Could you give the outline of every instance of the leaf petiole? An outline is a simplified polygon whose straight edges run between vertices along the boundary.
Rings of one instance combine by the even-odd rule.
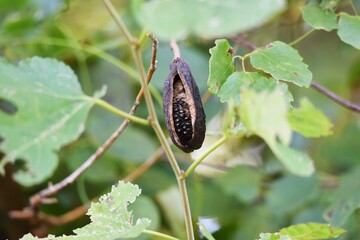
[[[86,96],[85,98],[88,100],[92,101],[97,105],[117,115],[127,119],[131,121],[145,126],[149,126],[150,124],[148,120],[131,115],[117,108],[103,100],[98,98],[90,97]]]

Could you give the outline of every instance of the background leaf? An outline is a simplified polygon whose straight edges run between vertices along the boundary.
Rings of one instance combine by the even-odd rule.
[[[336,15],[333,11],[326,9],[322,9],[320,6],[312,4],[311,5],[307,5],[302,8],[302,15],[305,21],[311,26],[316,29],[322,29],[326,31],[330,31],[337,28],[337,20]]]
[[[287,81],[291,82],[301,87],[309,87],[312,79],[312,74],[309,70],[307,65],[303,63],[302,58],[299,54],[297,50],[284,43],[279,41],[276,41],[269,44],[264,48],[259,49],[251,54],[250,57],[251,64],[256,68],[264,71],[272,75],[275,79]]]
[[[247,129],[257,135],[262,137],[269,144],[275,143],[278,137],[285,145],[290,144],[291,136],[291,131],[286,118],[288,107],[284,96],[278,88],[270,92],[264,91],[259,93],[249,90],[243,92],[243,100],[240,109],[242,120]]]
[[[227,40],[223,39],[215,41],[216,46],[209,50],[211,55],[209,62],[209,70],[208,87],[210,92],[216,94],[219,90],[228,77],[234,72],[234,67],[233,62],[232,55],[230,51],[231,48]]]
[[[51,175],[56,168],[58,159],[55,153],[60,147],[77,139],[84,129],[84,123],[87,117],[89,111],[93,104],[90,98],[84,95],[82,91],[75,75],[69,67],[62,63],[52,59],[46,59],[35,57],[29,60],[21,61],[18,66],[14,66],[2,60],[0,63],[0,97],[14,104],[18,111],[14,115],[10,115],[0,112],[1,125],[0,126],[0,134],[4,138],[4,142],[0,145],[0,149],[5,152],[6,156],[1,162],[0,170],[3,170],[3,166],[8,162],[14,162],[17,158],[26,162],[26,169],[16,173],[15,178],[17,181],[24,185],[30,186],[40,182]]]
[[[351,45],[356,48],[360,49],[360,16],[352,16],[346,13],[342,12],[340,14],[339,23],[338,34],[342,41]]]
[[[295,225],[285,228],[281,229],[280,232],[281,235],[288,235],[291,239],[306,240],[310,240],[327,239],[337,237],[345,232],[344,230],[336,228],[332,228],[329,224],[313,223],[308,223],[306,224],[299,224]]]
[[[74,230],[76,235],[56,237],[51,236],[43,239],[90,239],[88,240],[97,239],[112,240],[122,238],[137,238],[142,232],[142,231],[148,227],[150,223],[149,219],[144,218],[136,219],[135,223],[131,212],[127,210],[128,204],[134,203],[135,199],[140,195],[141,191],[137,185],[120,181],[117,186],[113,186],[111,192],[100,197],[99,203],[92,203],[90,208],[87,214],[90,215],[91,223],[81,228]],[[40,239],[29,234],[20,239],[22,240],[35,239]]]
[[[250,29],[259,26],[269,20],[270,18],[284,9],[286,4],[284,0],[273,0],[264,2],[260,0],[247,1],[227,0],[213,0],[209,1],[193,0],[171,0],[167,1],[152,1],[140,4],[135,2],[136,8],[136,13],[138,21],[147,29],[152,32],[161,39],[168,40],[172,38],[178,39],[186,37],[193,34],[206,38],[214,38],[220,36],[227,36],[231,34],[239,33]],[[160,12],[162,14],[153,14]]]
[[[322,112],[318,110],[312,105],[310,101],[306,99],[302,99],[300,102],[300,108],[290,110],[288,114],[288,119],[292,129],[297,132],[298,132],[306,137],[316,137],[327,136],[332,134],[332,125],[330,121]]]
[[[360,168],[358,167],[348,174],[342,177],[340,185],[333,193],[332,203],[325,213],[326,218],[331,224],[335,226],[339,226],[343,225],[352,212],[360,208]]]

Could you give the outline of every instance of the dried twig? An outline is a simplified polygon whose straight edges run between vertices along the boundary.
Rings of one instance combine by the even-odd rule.
[[[172,39],[170,42],[170,47],[173,52],[174,56],[174,59],[177,58],[181,57],[180,51],[176,41]]]
[[[337,95],[326,88],[315,81],[313,80],[311,84],[311,87],[331,99],[335,102],[344,107],[350,110],[355,112],[360,113],[360,105],[350,102]]]

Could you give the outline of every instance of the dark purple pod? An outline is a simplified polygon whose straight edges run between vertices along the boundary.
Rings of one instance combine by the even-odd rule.
[[[185,152],[190,152],[201,147],[205,137],[205,133],[206,129],[205,120],[206,117],[204,112],[198,87],[191,73],[191,71],[187,63],[181,58],[175,58],[170,65],[170,73],[165,82],[163,93],[163,106],[167,128],[174,144]]]

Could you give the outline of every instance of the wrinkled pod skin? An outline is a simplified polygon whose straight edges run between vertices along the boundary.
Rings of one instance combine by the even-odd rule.
[[[205,121],[206,116],[204,112],[198,87],[192,75],[188,64],[181,58],[175,58],[170,65],[170,73],[165,82],[163,93],[163,107],[165,116],[166,126],[169,132],[169,134],[174,144],[182,150],[188,153],[200,148],[204,140],[206,128]]]

